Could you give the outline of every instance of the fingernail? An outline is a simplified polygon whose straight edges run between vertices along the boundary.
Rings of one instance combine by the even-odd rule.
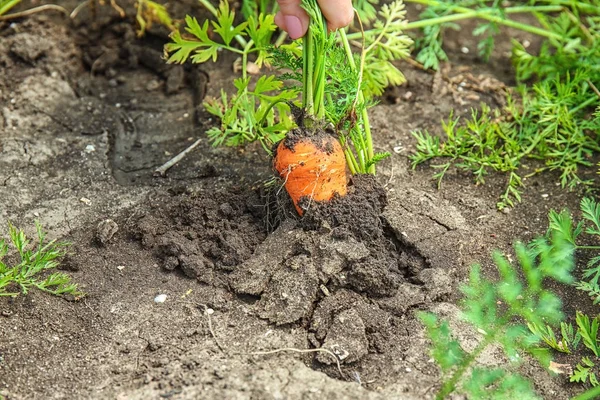
[[[291,39],[297,39],[303,36],[304,32],[303,33],[302,25],[299,18],[295,16],[291,15],[286,15],[288,16],[284,16],[284,20],[287,32]]]

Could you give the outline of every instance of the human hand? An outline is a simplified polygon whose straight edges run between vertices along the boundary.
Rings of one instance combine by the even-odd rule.
[[[302,0],[277,0],[280,8],[275,17],[275,22],[278,27],[287,32],[291,39],[297,39],[304,36],[308,28],[309,22],[309,18],[304,9],[300,5]],[[344,27],[350,24],[354,17],[354,12],[351,0],[318,0],[319,5],[327,21],[327,28],[331,31]]]

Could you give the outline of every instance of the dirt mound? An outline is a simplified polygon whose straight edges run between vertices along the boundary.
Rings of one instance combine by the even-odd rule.
[[[192,196],[183,195],[172,208],[157,207],[137,222],[133,234],[145,248],[152,251],[162,268],[169,271],[178,269],[186,276],[205,284],[231,289],[238,295],[255,297],[254,310],[258,316],[277,325],[296,324],[309,330],[312,345],[333,351],[344,362],[356,362],[371,351],[378,351],[378,343],[389,338],[388,312],[381,308],[374,299],[391,301],[400,286],[418,282],[414,275],[426,266],[424,259],[418,257],[399,242],[381,216],[388,201],[385,192],[372,176],[354,176],[348,196],[334,199],[330,204],[313,204],[303,218],[286,218],[270,235],[265,231],[266,207],[256,191],[225,191],[210,195],[199,194]],[[330,365],[332,359],[321,353],[316,360]],[[290,213],[270,210],[282,216]]]

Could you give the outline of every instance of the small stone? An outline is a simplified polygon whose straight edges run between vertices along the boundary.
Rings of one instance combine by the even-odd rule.
[[[467,54],[469,53],[469,49],[468,48],[463,46],[461,49],[461,51],[463,54]]]
[[[91,200],[87,198],[83,197],[81,199],[80,197],[80,202],[84,203],[84,204],[89,206],[90,204],[91,206]]]
[[[120,265],[116,267],[119,271],[123,271],[125,268],[125,266],[121,265]]]
[[[89,154],[93,152],[95,152],[96,149],[94,145],[90,144],[86,146],[84,150],[85,153]]]
[[[207,315],[211,315],[214,314],[214,310],[211,308],[207,308],[205,311]]]
[[[161,82],[157,80],[152,80],[147,83],[146,88],[147,91],[152,91],[156,90],[161,87]]]
[[[167,297],[167,295],[165,294],[159,294],[154,298],[154,302],[157,303],[164,303],[166,301]]]
[[[111,219],[105,219],[98,224],[97,229],[96,238],[100,243],[100,244],[104,245],[108,244],[117,232],[119,228],[115,221]]]

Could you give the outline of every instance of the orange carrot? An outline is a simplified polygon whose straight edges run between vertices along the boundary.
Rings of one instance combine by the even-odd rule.
[[[302,215],[304,211],[300,204],[302,199],[306,199],[310,201],[325,202],[330,201],[334,195],[345,196],[347,192],[346,161],[344,153],[340,144],[333,136],[323,134],[315,136],[304,136],[293,140],[285,139],[278,145],[274,162],[274,166],[284,181],[284,185],[299,214]]]

